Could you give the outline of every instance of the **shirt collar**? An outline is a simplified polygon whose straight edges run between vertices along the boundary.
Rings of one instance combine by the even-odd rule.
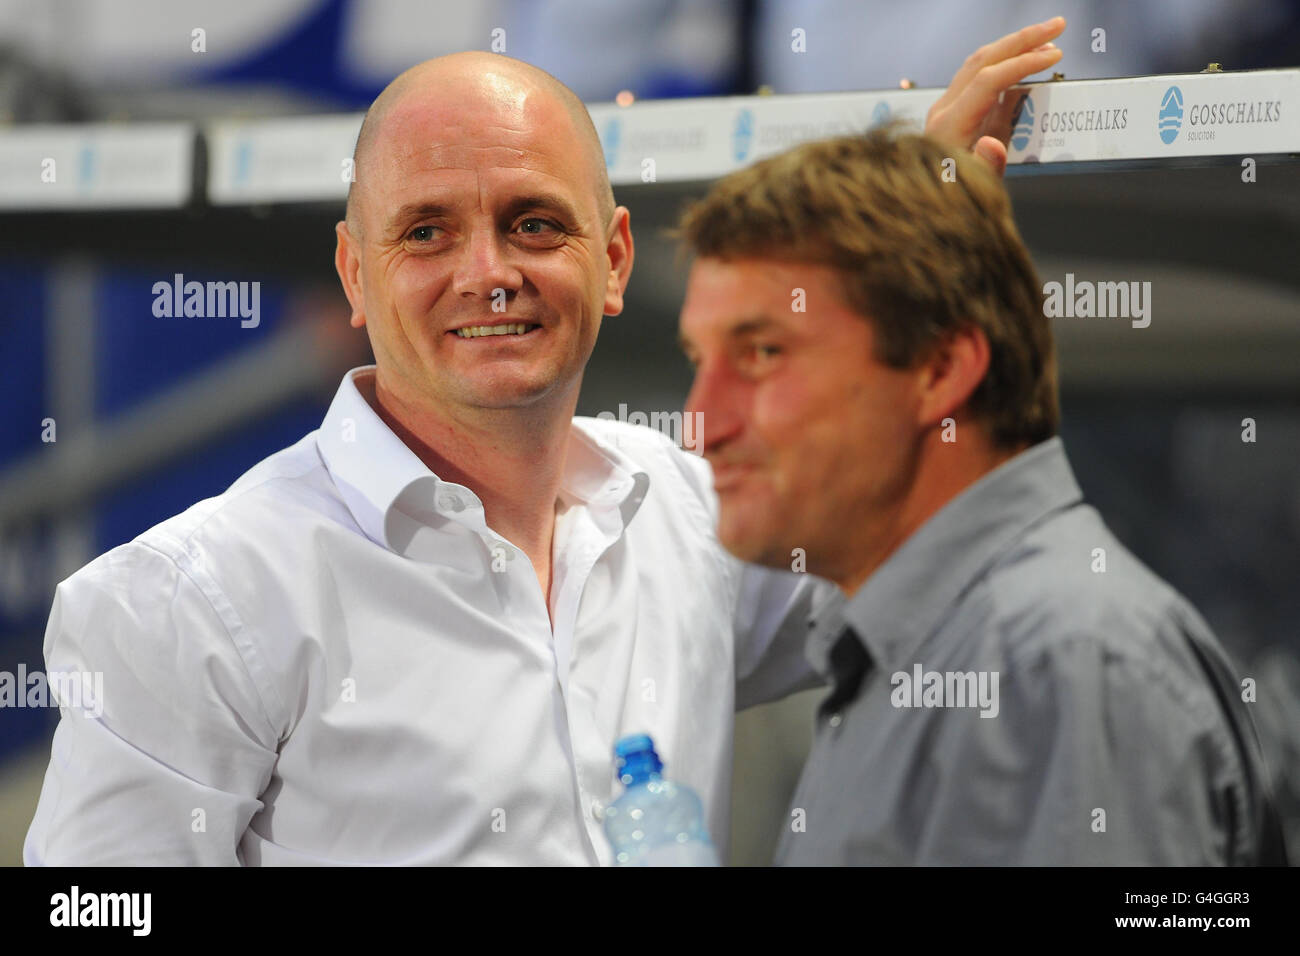
[[[317,444],[326,467],[353,517],[369,539],[395,552],[404,553],[411,537],[408,527],[412,520],[422,523],[454,521],[481,533],[489,532],[479,496],[463,485],[438,478],[379,417],[362,393],[373,395],[374,365],[353,369],[344,376],[317,434]],[[611,534],[620,534],[639,508],[650,483],[645,472],[623,454],[595,436],[581,419],[575,419],[570,431],[561,494],[567,503],[588,506],[598,525]]]
[[[911,662],[910,655],[950,612],[952,606],[989,565],[1031,526],[1050,514],[1082,501],[1082,495],[1058,436],[1024,451],[987,473],[948,502],[905,541],[848,600],[814,621],[808,645],[809,660],[823,673],[828,673],[830,650],[846,623],[852,626],[870,653],[874,665],[890,672]]]

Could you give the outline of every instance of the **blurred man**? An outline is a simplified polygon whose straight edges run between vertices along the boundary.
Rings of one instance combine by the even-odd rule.
[[[687,410],[703,414],[703,446],[720,500],[719,539],[736,557],[771,567],[788,567],[795,548],[806,554],[807,570],[838,583],[847,601],[810,635],[809,655],[832,684],[777,856],[785,864],[1249,864],[1284,859],[1254,728],[1227,656],[1193,608],[1125,549],[1081,496],[1059,437],[1056,366],[1039,283],[1000,182],[972,159],[932,140],[885,131],[804,145],[725,178],[685,215],[682,232],[695,257],[681,318],[681,338],[697,371]]]
[[[377,364],[347,374],[320,429],[254,467],[230,488],[94,561],[58,587],[45,643],[48,668],[104,673],[101,720],[65,712],[25,852],[27,863],[487,863],[584,864],[610,861],[600,811],[613,795],[612,745],[624,732],[649,731],[674,776],[700,792],[714,839],[727,837],[733,710],[820,682],[801,653],[811,588],[794,574],[743,568],[717,546],[708,466],[652,430],[573,416],[584,371],[603,317],[620,314],[634,255],[627,208],[615,206],[597,136],[582,102],[547,73],[506,57],[470,52],[426,62],[399,76],[371,106],[356,145],[357,178],[338,237],[336,265],[357,326],[367,329]],[[1039,47],[1064,24],[1033,28],[955,94],[942,126],[998,163],[998,146],[975,141],[999,89],[1052,64],[1060,53]]]

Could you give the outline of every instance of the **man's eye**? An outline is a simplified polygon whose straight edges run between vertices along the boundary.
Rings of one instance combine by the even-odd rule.
[[[414,228],[407,237],[419,242],[427,242],[434,238],[434,234],[437,227],[429,225],[425,225]]]
[[[781,354],[782,350],[779,346],[766,344],[755,344],[753,347],[755,356],[760,359],[769,359]]]
[[[527,235],[545,235],[548,230],[558,232],[559,228],[556,224],[544,219],[534,217],[530,217],[521,221],[519,225],[519,230]]]

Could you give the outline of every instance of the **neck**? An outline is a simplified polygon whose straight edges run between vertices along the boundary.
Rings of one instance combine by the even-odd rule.
[[[901,499],[893,504],[869,532],[860,537],[861,550],[844,561],[840,570],[828,576],[850,597],[923,525],[949,502],[981,478],[1028,447],[1024,444],[1008,449],[999,448],[984,440],[968,441],[964,446],[942,442],[938,430],[933,430],[921,443],[913,479]]]
[[[466,486],[482,501],[488,526],[524,551],[540,571],[539,562],[549,565],[556,506],[564,470],[568,436],[576,404],[577,388],[559,402],[535,409],[451,409],[413,402],[387,387],[382,375],[357,384],[385,424],[441,479]]]

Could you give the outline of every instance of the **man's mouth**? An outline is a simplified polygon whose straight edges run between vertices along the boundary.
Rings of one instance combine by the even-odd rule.
[[[738,464],[713,464],[714,490],[720,493],[732,489],[754,471],[754,466]]]
[[[490,336],[519,336],[526,335],[541,328],[540,324],[532,323],[501,323],[490,325],[476,325],[450,330],[449,334],[453,334],[461,338],[474,338]]]

